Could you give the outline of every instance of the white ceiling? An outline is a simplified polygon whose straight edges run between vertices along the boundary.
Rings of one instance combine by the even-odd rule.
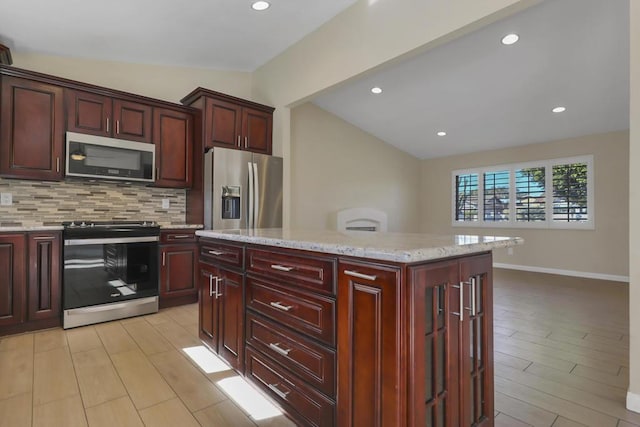
[[[0,0],[0,42],[16,52],[34,52],[47,54],[138,63],[161,64],[252,71],[280,53],[355,2],[357,0],[271,0],[271,7],[262,13],[251,10],[252,0],[190,0],[186,1],[164,0]]]
[[[342,85],[316,98],[314,103],[379,138],[419,158],[432,158],[600,133],[629,128],[629,0],[547,0],[541,4],[436,48],[403,63]],[[520,41],[513,46],[504,46],[499,42],[504,35],[513,32],[520,34]],[[554,106],[566,106],[565,113],[555,114],[550,111]],[[383,93],[375,96],[369,91],[372,86],[381,86]],[[448,132],[446,137],[435,136],[440,129]]]

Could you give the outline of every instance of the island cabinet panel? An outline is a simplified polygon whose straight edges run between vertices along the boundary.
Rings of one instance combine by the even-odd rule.
[[[438,262],[409,268],[409,370],[415,378],[421,378],[425,381],[409,381],[409,420],[411,426],[493,426],[493,366],[491,260],[491,254],[486,254],[447,261]]]
[[[232,367],[242,373],[244,366],[244,332],[243,275],[232,271],[201,263],[199,276],[200,282],[200,296],[199,300],[200,308],[200,337],[205,344],[225,360]]]
[[[24,321],[25,285],[26,279],[26,242],[24,234],[0,234],[0,336],[3,331],[1,327],[17,325]]]
[[[61,313],[61,267],[60,263],[62,251],[62,240],[60,232],[33,232],[28,234],[28,251],[29,255],[28,278],[28,308],[27,317],[29,321],[49,319],[59,320]]]
[[[156,148],[156,172],[155,185],[162,187],[188,188],[192,187],[193,165],[193,137],[192,133],[193,119],[191,114],[172,110],[155,108],[153,113],[154,119],[153,141]]]
[[[152,106],[111,97],[95,93],[76,90],[65,89],[65,101],[67,112],[67,130],[75,132],[149,143],[152,143]]]
[[[56,181],[63,179],[64,112],[63,91],[62,87],[15,77],[2,76],[2,87],[0,105],[0,177]]]
[[[399,426],[405,424],[405,411],[406,368],[401,356],[402,327],[401,268],[340,259],[338,270],[338,348],[338,426]]]

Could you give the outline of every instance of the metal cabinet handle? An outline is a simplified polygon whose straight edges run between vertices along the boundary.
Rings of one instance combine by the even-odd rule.
[[[280,265],[271,265],[271,268],[277,270],[287,272],[294,270],[294,268],[292,267],[288,267]]]
[[[108,117],[106,119],[106,133],[109,133],[110,131],[110,121]]]
[[[219,256],[224,254],[225,253],[221,251],[209,250],[208,253],[216,256]]]
[[[245,136],[244,141],[244,148],[247,148],[248,146],[248,137]]]
[[[276,301],[278,302],[270,302],[270,305],[275,308],[279,309],[283,311],[289,311],[294,307],[292,306],[286,306],[281,303],[282,302]]]
[[[283,392],[277,388],[277,385],[279,384],[268,384],[268,387],[276,394],[281,398],[284,399],[286,399],[288,394],[290,393],[289,391],[285,392]]]
[[[459,289],[459,310],[458,312],[454,312],[452,311],[451,313],[460,317],[460,319],[461,323],[464,319],[464,309],[463,305],[464,291],[464,282],[458,282],[461,284],[457,285],[452,285],[453,288]]]
[[[222,279],[216,276],[215,279],[216,283],[215,294],[215,298],[218,299],[218,298],[223,296],[223,294],[221,293],[219,293],[219,284],[222,280]]]
[[[344,270],[344,274],[355,277],[367,280],[374,281],[377,279],[377,275],[369,275],[350,270]]]
[[[116,120],[116,134],[120,134],[120,121],[118,120]]]
[[[271,343],[270,342],[269,347],[278,353],[285,356],[289,356],[288,355],[291,350],[292,349],[284,349],[279,346],[279,343]]]
[[[171,235],[173,236],[169,236],[169,238],[176,239],[182,239],[189,238],[192,236],[190,235]]]
[[[56,172],[60,172],[60,159],[58,156],[56,159]]]
[[[41,236],[43,237],[33,237],[33,240],[42,241],[51,241],[55,240],[55,237],[47,237]]]
[[[212,285],[213,279],[213,275],[210,274],[209,281],[210,294],[209,295],[210,297],[213,296],[213,283]]]
[[[165,266],[166,264],[166,252],[163,251],[162,256],[162,266]]]
[[[476,301],[476,294],[477,276],[472,276],[468,282],[460,282],[462,286],[466,285],[470,286],[471,292],[470,297],[471,301],[470,307],[464,307],[464,309],[469,310],[472,316],[476,316],[477,312]]]

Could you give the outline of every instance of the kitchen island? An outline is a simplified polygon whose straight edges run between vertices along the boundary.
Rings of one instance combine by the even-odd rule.
[[[492,249],[522,244],[519,238],[462,235],[444,236],[416,234],[268,229],[252,230],[203,230],[195,232],[200,238],[199,278],[200,334],[202,341],[251,382],[270,396],[300,425],[338,426],[431,426],[493,426]]]

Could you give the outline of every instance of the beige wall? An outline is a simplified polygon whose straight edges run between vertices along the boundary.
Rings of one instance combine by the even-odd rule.
[[[572,139],[430,160],[424,160],[422,167],[422,179],[421,229],[426,232],[447,233],[493,234],[519,236],[525,238],[525,245],[514,248],[514,255],[508,255],[506,250],[494,251],[494,262],[525,266],[627,277],[628,273],[628,140],[628,132],[617,132],[601,135],[593,135]],[[577,230],[452,227],[451,186],[451,174],[453,170],[469,168],[575,156],[594,154],[595,230]]]
[[[374,207],[387,213],[389,231],[418,231],[418,205],[415,197],[419,190],[420,161],[310,103],[306,103],[291,110],[292,133],[291,158],[292,169],[291,176],[292,203],[291,226],[295,228],[336,229],[336,212],[343,209],[357,207]]]
[[[458,0],[436,1],[394,0],[359,0],[358,2],[254,72],[253,93],[255,100],[276,106],[274,118],[274,153],[284,157],[284,225],[290,224],[291,200],[291,121],[289,107],[300,104],[315,95],[345,81],[397,60],[402,57],[423,51],[539,2],[541,0]]]
[[[199,86],[244,98],[251,99],[251,73],[232,71],[218,71],[209,69],[139,64],[82,59],[66,57],[12,52],[13,66],[92,84],[177,103],[186,95],[194,89]]]
[[[631,40],[630,47],[630,58],[631,62],[630,75],[630,171],[629,177],[630,185],[630,218],[640,218],[640,2],[631,0],[630,27]],[[630,281],[630,378],[629,395],[626,406],[640,413],[640,226],[638,222],[630,221]]]

